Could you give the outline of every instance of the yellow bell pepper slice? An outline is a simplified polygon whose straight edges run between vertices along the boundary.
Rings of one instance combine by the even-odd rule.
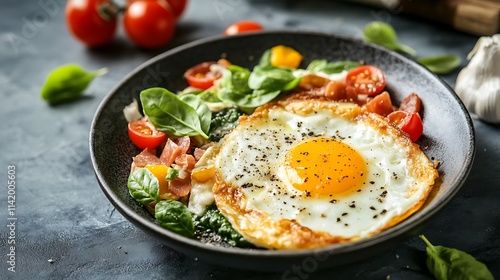
[[[298,68],[302,60],[303,56],[293,48],[282,45],[277,45],[271,49],[271,65],[277,67],[281,67]]]
[[[195,180],[202,183],[207,181],[215,177],[215,166],[211,166],[205,168],[195,169],[192,171],[191,178]]]

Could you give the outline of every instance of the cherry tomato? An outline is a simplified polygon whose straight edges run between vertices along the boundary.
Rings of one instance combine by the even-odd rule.
[[[109,8],[109,1],[105,0],[68,0],[65,9],[65,18],[71,34],[79,40],[87,45],[92,47],[104,45],[112,39],[115,33],[117,22],[116,17],[103,12],[107,4]]]
[[[386,81],[385,76],[382,70],[377,67],[370,65],[364,65],[355,68],[349,71],[346,77],[346,83],[348,87],[354,87],[354,88],[358,94],[362,94],[370,96],[376,95],[383,91],[386,85]]]
[[[183,13],[187,5],[187,0],[167,0],[167,1],[170,5],[171,6],[173,11],[176,18],[177,19],[179,19]]]
[[[221,77],[221,73],[217,72],[212,72],[209,67],[217,62],[203,62],[188,69],[184,74],[184,76],[190,86],[196,88],[204,90],[209,88],[213,85],[215,80]]]
[[[175,16],[172,10],[168,4],[162,1],[155,1],[142,0],[132,2],[126,9],[123,20],[126,33],[129,38],[137,45],[144,48],[158,48],[164,46],[173,36],[175,29]]]
[[[224,35],[229,36],[238,34],[246,32],[257,31],[263,30],[263,26],[258,23],[254,21],[248,20],[244,20],[242,21],[236,22],[230,25],[225,29],[224,34]]]
[[[402,111],[395,111],[390,114],[387,117],[390,121],[396,125],[403,131],[409,135],[410,139],[414,142],[422,135],[423,129],[423,124],[421,119],[418,113],[410,113]]]
[[[138,121],[129,122],[128,127],[128,134],[133,144],[142,149],[149,148],[155,148],[159,146],[166,140],[167,136],[165,133],[156,130],[156,129],[152,123],[145,121],[140,120]]]
[[[163,1],[169,5],[174,14],[176,19],[180,18],[184,11],[187,5],[187,0],[159,0],[161,1]],[[128,0],[126,1],[128,6],[137,1],[145,1],[143,0]],[[158,1],[158,0],[148,0],[151,1]]]

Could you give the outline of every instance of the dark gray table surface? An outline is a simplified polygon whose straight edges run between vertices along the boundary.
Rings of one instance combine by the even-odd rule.
[[[119,214],[108,201],[98,186],[91,167],[88,146],[89,127],[96,108],[106,94],[129,72],[148,59],[163,51],[145,51],[135,48],[125,37],[121,28],[115,41],[105,49],[89,50],[70,37],[64,22],[64,0],[48,0],[34,1],[2,0],[0,11],[0,156],[2,186],[0,190],[0,264],[0,279],[278,279],[282,279],[283,273],[262,273],[236,270],[206,263],[173,250],[139,230]],[[396,28],[401,41],[413,47],[423,56],[451,53],[463,57],[462,67],[466,65],[466,56],[479,38],[398,13],[338,2],[323,1],[191,0],[185,14],[178,24],[175,37],[166,49],[197,39],[220,34],[226,26],[237,20],[249,18],[259,21],[267,28],[288,28],[317,30],[361,38],[363,25],[377,19],[387,21]],[[458,248],[468,252],[488,265],[493,274],[500,278],[500,128],[474,119],[477,138],[476,158],[469,177],[460,191],[428,225],[422,233],[436,244]],[[286,279],[433,279],[425,265],[424,244],[416,236],[380,255],[352,265],[314,272]],[[88,69],[110,68],[108,74],[95,80],[86,92],[88,98],[61,106],[50,107],[39,98],[40,88],[50,70],[64,63],[77,63]],[[15,166],[16,183],[15,219],[15,273],[8,271],[9,238],[12,234],[8,227],[8,179],[9,166]],[[442,77],[453,87],[457,72]]]

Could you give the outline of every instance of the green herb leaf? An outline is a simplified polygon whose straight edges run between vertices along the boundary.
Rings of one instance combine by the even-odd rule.
[[[386,23],[379,21],[374,21],[369,24],[364,28],[363,35],[364,40],[370,42],[383,46],[389,49],[410,54],[410,55],[414,56],[416,55],[416,51],[408,46],[399,43],[396,33],[392,26]]]
[[[493,276],[485,264],[476,260],[474,257],[462,251],[456,249],[439,246],[435,246],[430,243],[425,236],[421,235],[419,237],[425,242],[427,246],[426,250],[427,254],[427,267],[438,280],[457,279],[475,279],[494,280]]]
[[[206,122],[208,118],[205,114],[208,114],[205,109],[200,109],[198,111],[185,102],[179,99],[177,96],[166,89],[162,88],[150,88],[140,92],[140,97],[143,109],[148,118],[155,126],[157,130],[164,132],[170,135],[179,136],[193,136],[200,135],[206,139],[208,139],[206,132],[208,131]]]
[[[232,108],[227,108],[215,113],[211,121],[211,127],[209,133],[209,139],[212,141],[218,141],[231,131],[237,126],[239,122],[239,117],[244,113],[233,106]]]
[[[149,205],[150,203],[159,201],[159,181],[148,169],[144,168],[139,168],[130,174],[128,180],[128,187],[130,195],[138,202],[144,205]]]
[[[269,49],[265,51],[261,57],[258,64],[260,66],[266,67],[267,66],[271,66],[271,58],[272,54],[271,49]]]
[[[278,90],[281,90],[289,83],[296,78],[292,75],[292,71],[288,69],[269,66],[265,67],[260,66],[256,66],[253,70],[248,80],[248,85],[251,89],[258,90],[264,90],[270,92]]]
[[[326,60],[314,60],[308,65],[309,66],[305,69],[314,72],[321,72],[327,74],[331,74],[340,73],[345,70],[346,71],[348,71],[360,65],[360,63],[355,61],[347,61],[329,62]]]
[[[245,247],[251,245],[243,236],[234,229],[230,223],[220,212],[216,207],[212,205],[208,209],[202,217],[198,217],[196,222],[198,227],[203,231],[212,231],[218,234],[225,241],[234,246]]]
[[[176,168],[170,167],[169,167],[167,171],[167,176],[166,174],[165,180],[169,181],[174,179],[178,176],[179,172]]]
[[[455,55],[440,55],[442,56],[437,56],[425,58],[418,59],[418,62],[425,66],[431,71],[437,74],[447,74],[453,71],[459,67],[461,63],[460,57]]]
[[[171,231],[182,235],[188,237],[193,237],[194,233],[194,225],[191,214],[188,209],[185,205],[178,201],[172,200],[161,200],[156,204],[155,209],[155,215],[156,219],[160,226]]]
[[[217,96],[217,91],[216,91],[212,89],[210,90],[203,91],[197,94],[203,101],[211,103],[217,103],[222,102]]]
[[[220,87],[225,90],[230,91],[235,93],[246,94],[252,91],[251,90],[248,85],[248,80],[250,76],[251,72],[250,70],[236,65],[231,65],[223,74],[220,81]],[[219,99],[223,100],[225,99],[221,99],[219,96]]]
[[[72,64],[68,64],[59,67],[50,72],[41,90],[41,98],[49,103],[53,105],[74,100],[82,96],[83,92],[94,78],[98,76],[103,75],[108,72],[106,68],[92,72],[88,72],[78,65]]]
[[[192,94],[185,94],[179,97],[179,99],[190,106],[195,110],[199,117],[200,121],[200,125],[203,132],[208,132],[210,128],[210,124],[212,116],[212,113],[204,102],[199,96]]]

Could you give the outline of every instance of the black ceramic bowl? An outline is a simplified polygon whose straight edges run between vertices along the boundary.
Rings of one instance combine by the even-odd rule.
[[[358,40],[326,34],[306,32],[264,32],[228,37],[209,38],[184,45],[164,53],[146,62],[131,73],[117,85],[101,103],[95,115],[90,132],[90,149],[93,167],[98,181],[104,193],[119,212],[136,225],[174,249],[200,259],[226,266],[247,269],[285,271],[295,264],[314,262],[321,268],[350,263],[382,252],[420,231],[423,225],[445,205],[456,194],[469,173],[475,153],[475,138],[472,122],[465,108],[451,88],[436,76],[414,61],[391,51]],[[127,133],[127,123],[121,110],[139,96],[141,89],[158,86],[177,91],[187,86],[183,76],[184,71],[192,65],[225,57],[235,64],[252,68],[264,51],[278,44],[289,45],[304,55],[303,67],[313,59],[344,60],[363,60],[368,64],[378,65],[386,74],[388,89],[397,103],[411,92],[417,92],[423,101],[424,134],[418,142],[430,158],[441,162],[439,169],[440,177],[431,195],[421,210],[395,226],[377,235],[353,243],[334,245],[315,250],[281,251],[221,247],[207,244],[175,234],[159,226],[153,217],[128,194],[127,182],[132,156],[140,152],[129,140]]]

